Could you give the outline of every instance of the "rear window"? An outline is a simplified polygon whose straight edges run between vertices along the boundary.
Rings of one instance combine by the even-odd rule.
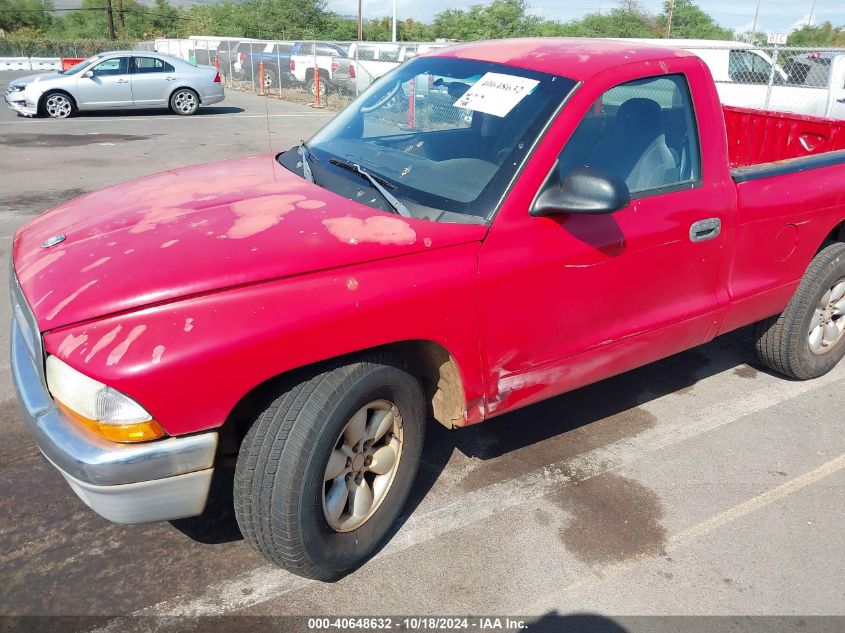
[[[139,74],[158,73],[167,72],[171,73],[175,71],[175,68],[170,64],[156,58],[144,57],[134,57],[134,73]]]
[[[345,56],[345,51],[338,47],[329,44],[321,43],[317,43],[317,55],[330,56]]]

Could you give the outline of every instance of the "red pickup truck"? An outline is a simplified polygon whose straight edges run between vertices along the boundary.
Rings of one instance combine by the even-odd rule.
[[[824,375],[845,355],[845,126],[828,120],[722,108],[706,65],[690,53],[609,41],[532,39],[458,45],[414,59],[377,82],[309,141],[282,153],[188,168],[132,181],[70,201],[23,226],[14,239],[12,362],[17,388],[38,446],[88,506],[113,521],[129,523],[191,516],[203,512],[215,464],[235,459],[235,513],[245,538],[271,561],[305,577],[334,580],[370,557],[399,516],[418,468],[427,419],[451,428],[467,426],[687,349],[754,322],[761,362],[795,379]]]

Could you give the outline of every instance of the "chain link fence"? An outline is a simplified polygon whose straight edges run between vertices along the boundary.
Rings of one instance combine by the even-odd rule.
[[[395,43],[375,42],[302,40],[296,41],[244,40],[229,39],[216,41],[210,38],[197,41],[193,56],[197,63],[211,63],[217,65],[227,87],[337,109],[342,108],[374,81],[403,62],[421,53],[447,44],[410,42]]]
[[[447,44],[441,43],[402,43],[364,42],[220,40],[196,39],[194,57],[198,63],[217,63],[228,87],[310,103],[319,101],[320,105],[335,109],[341,108],[378,78],[413,56]],[[706,61],[714,78],[721,100],[727,105],[845,119],[845,48],[756,47],[743,43],[715,42],[711,45],[686,48]]]
[[[713,76],[722,102],[726,105],[845,119],[845,49],[833,49],[786,47],[756,47],[740,43],[727,46],[722,42],[709,46],[700,46],[686,48],[705,61]]]
[[[374,81],[405,61],[417,55],[448,44],[443,42],[376,42],[293,40],[259,40],[228,37],[194,36],[186,39],[162,39],[144,42],[116,42],[105,40],[54,42],[46,40],[15,40],[0,37],[0,56],[37,59],[60,58],[85,58],[95,53],[118,48],[156,51],[173,55],[198,64],[218,66],[226,87],[339,110]],[[694,46],[683,46],[703,59],[712,73],[722,102],[728,105],[845,119],[845,48],[756,47],[745,43],[696,42]],[[682,43],[669,41],[665,45],[677,47]],[[33,69],[46,68],[42,60]],[[664,40],[655,39],[648,42],[660,45]]]

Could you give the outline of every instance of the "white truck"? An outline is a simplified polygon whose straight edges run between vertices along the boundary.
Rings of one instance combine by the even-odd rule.
[[[289,72],[297,82],[305,84],[308,91],[316,96],[318,91],[322,99],[327,93],[333,79],[332,59],[336,57],[347,57],[347,50],[338,44],[327,42],[301,41],[293,43],[289,59]],[[314,70],[319,68],[319,73]]]
[[[345,82],[345,86],[349,91],[354,91],[357,83],[357,91],[361,93],[365,89],[374,81],[402,63],[416,56],[447,45],[443,43],[415,43],[405,44],[381,42],[354,42],[349,45],[347,56],[350,60],[348,64],[341,64],[341,69],[348,68],[348,73],[338,77],[339,81]]]
[[[780,111],[845,120],[845,54],[831,56],[825,85],[800,81],[784,69],[790,54],[787,50],[780,52],[778,61],[783,64],[775,63],[766,52],[748,43],[731,41],[675,39],[625,39],[628,41],[688,50],[703,59],[712,74],[721,100],[725,105]]]

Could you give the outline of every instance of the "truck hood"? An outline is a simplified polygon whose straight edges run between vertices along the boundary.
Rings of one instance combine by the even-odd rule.
[[[480,240],[486,235],[486,226],[441,223],[402,218],[361,205],[310,183],[280,166],[271,154],[180,169],[124,183],[71,200],[31,221],[17,232],[13,246],[13,262],[18,280],[42,331],[184,297],[238,286]]]

